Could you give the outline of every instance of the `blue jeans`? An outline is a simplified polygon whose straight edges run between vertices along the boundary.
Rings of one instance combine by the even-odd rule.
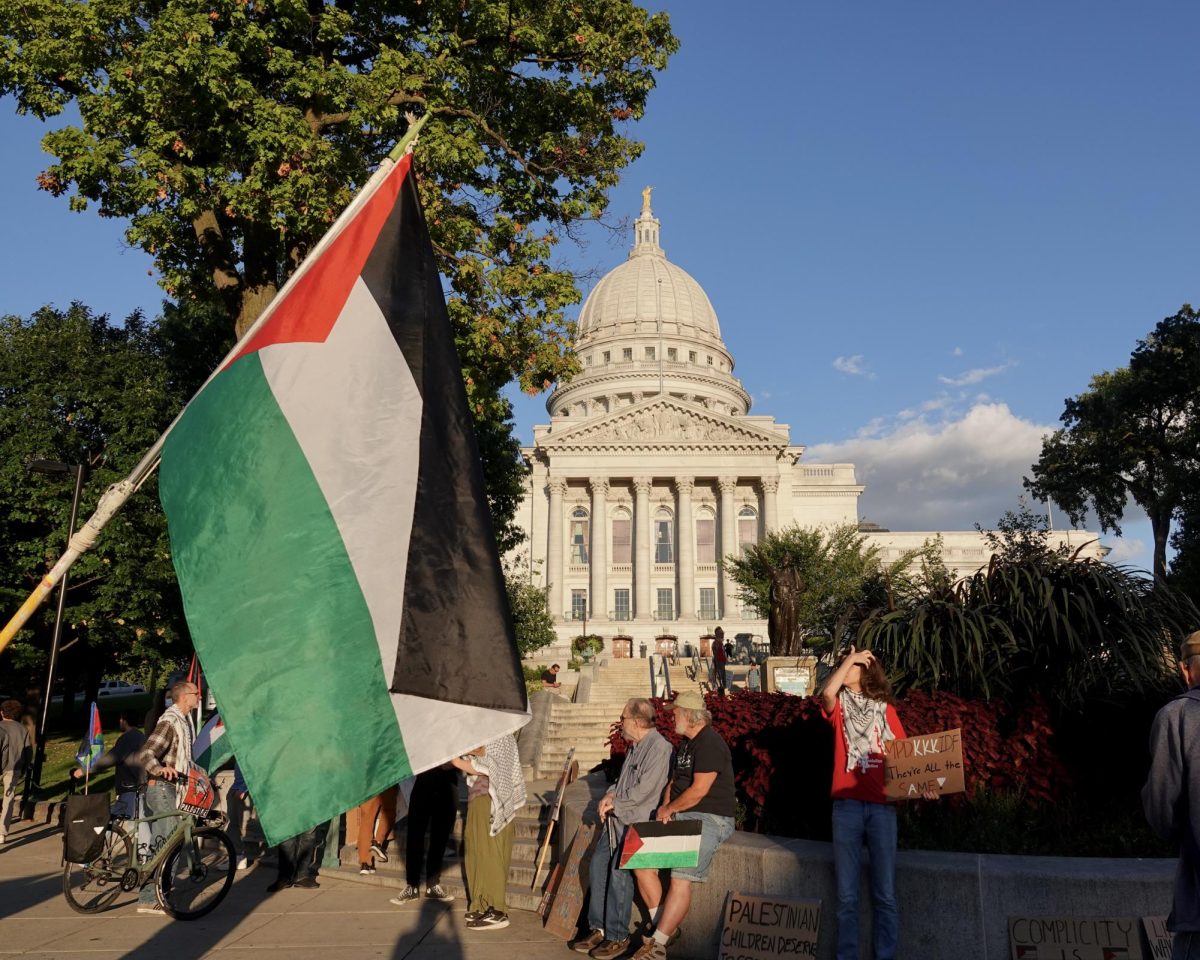
[[[895,805],[846,799],[833,799],[832,832],[837,891],[837,960],[859,960],[859,943],[858,906],[862,847],[865,841],[869,854],[869,873],[874,919],[873,951],[875,960],[895,960],[898,936],[898,916],[895,892],[895,874],[897,839],[897,821]]]
[[[633,871],[619,869],[621,842],[624,830],[618,827],[616,831],[616,849],[611,848],[609,842],[609,832],[606,825],[602,825],[590,865],[590,891],[588,915],[588,923],[591,930],[603,930],[606,938],[615,941],[621,941],[628,938],[633,899],[634,885]]]
[[[174,811],[178,808],[177,799],[177,789],[174,784],[160,780],[147,784],[144,800],[144,812],[146,816]],[[149,825],[150,837],[150,847],[147,856],[152,856],[180,823],[178,819],[169,817],[154,821]],[[149,882],[139,891],[139,904],[152,904],[156,902],[156,883]]]
[[[735,832],[735,818],[720,816],[704,812],[686,811],[675,815],[676,820],[698,820],[701,824],[701,841],[698,864],[695,868],[672,868],[670,877],[687,880],[691,882],[705,882],[712,860],[719,846]]]

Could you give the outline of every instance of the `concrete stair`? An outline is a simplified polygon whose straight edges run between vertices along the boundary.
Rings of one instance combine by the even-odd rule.
[[[574,747],[581,775],[610,756],[608,740],[612,725],[618,722],[625,703],[631,698],[648,696],[650,691],[649,661],[638,659],[607,659],[598,669],[585,703],[555,702],[552,707],[535,773],[538,778],[551,778],[558,775],[569,749]],[[701,689],[699,683],[687,680],[682,661],[669,671],[673,690]]]
[[[555,786],[555,782],[538,781],[527,784],[528,804],[517,813],[513,850],[508,877],[507,896],[509,909],[536,910],[555,863],[552,845],[545,864],[535,877],[536,858],[549,821]],[[340,852],[341,865],[336,872],[339,877],[377,886],[402,889],[406,886],[405,868],[406,820],[402,820],[395,829],[394,838],[387,847],[388,863],[376,863],[376,873],[360,876],[357,845],[344,845]],[[442,884],[456,899],[455,909],[467,909],[465,874],[465,862],[462,857],[462,832],[466,813],[465,793],[451,836],[454,855],[447,854],[441,877]]]

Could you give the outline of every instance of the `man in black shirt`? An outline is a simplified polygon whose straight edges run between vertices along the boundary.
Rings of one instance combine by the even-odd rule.
[[[559,664],[553,664],[549,669],[543,672],[541,679],[545,688],[551,688],[556,689],[561,687],[561,683],[557,679],[557,675],[560,669]]]
[[[137,790],[144,783],[146,776],[144,768],[133,759],[141,749],[147,737],[137,725],[138,719],[136,711],[128,709],[120,711],[119,724],[121,734],[112,749],[100,756],[92,765],[91,774],[116,766],[115,787],[117,798],[111,809],[112,815],[131,819],[137,816],[136,799]],[[78,779],[83,778],[83,771],[77,767],[71,770],[71,777]]]
[[[667,946],[677,938],[680,924],[690,908],[693,883],[705,881],[716,849],[734,832],[735,792],[731,755],[727,745],[711,726],[711,716],[700,693],[684,690],[669,707],[675,711],[676,732],[684,738],[676,753],[673,776],[668,784],[656,817],[665,824],[674,818],[698,820],[701,824],[701,845],[698,865],[693,868],[672,868],[669,888],[664,900],[657,870],[636,870],[639,889],[655,924],[654,932],[633,956],[633,960],[665,960]]]

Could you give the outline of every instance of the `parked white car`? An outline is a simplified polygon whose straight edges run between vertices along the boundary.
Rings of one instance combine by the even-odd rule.
[[[98,697],[102,698],[145,693],[145,686],[138,684],[132,684],[117,680],[105,680],[100,683],[98,690]]]

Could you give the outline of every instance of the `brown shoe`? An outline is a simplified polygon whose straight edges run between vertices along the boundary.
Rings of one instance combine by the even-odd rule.
[[[666,960],[667,954],[666,947],[649,937],[634,954],[632,960]]]
[[[603,933],[597,930],[593,930],[585,937],[574,941],[570,944],[570,948],[578,953],[588,954],[605,940]]]
[[[630,938],[619,941],[605,940],[589,952],[589,956],[595,960],[615,960],[625,954],[630,945]]]

